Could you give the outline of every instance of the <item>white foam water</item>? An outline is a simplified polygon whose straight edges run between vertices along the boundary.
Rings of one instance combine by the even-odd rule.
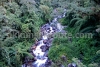
[[[36,65],[36,67],[40,67],[41,66],[45,67],[45,64],[48,58],[46,57],[42,58],[44,59],[36,59],[38,60],[34,62],[34,65]]]
[[[63,29],[63,26],[59,23],[57,23],[57,28],[60,33]]]

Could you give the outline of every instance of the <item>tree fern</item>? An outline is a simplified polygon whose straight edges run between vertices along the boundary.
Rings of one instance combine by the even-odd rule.
[[[95,30],[95,28],[90,26],[90,27],[83,28],[80,32],[83,33],[87,33],[85,32],[89,33],[93,31],[94,28]]]
[[[72,25],[72,30],[74,30],[71,32],[76,33],[79,32],[82,26],[85,23],[85,20],[80,18],[75,18],[71,20],[70,25]],[[73,24],[73,25],[72,24]]]
[[[69,26],[72,27],[73,27],[76,22],[77,21],[81,19],[82,18],[74,18],[70,21]]]

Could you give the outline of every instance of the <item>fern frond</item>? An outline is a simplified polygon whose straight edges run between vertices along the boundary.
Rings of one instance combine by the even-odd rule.
[[[79,18],[74,18],[70,21],[69,25],[70,27],[74,26],[75,23],[79,20],[81,19]]]
[[[93,31],[94,27],[87,27],[83,29],[80,31],[82,33],[89,32]]]

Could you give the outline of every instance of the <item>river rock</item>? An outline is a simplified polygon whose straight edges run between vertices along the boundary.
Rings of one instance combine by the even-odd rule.
[[[68,67],[76,67],[78,66],[74,63],[70,63],[69,62]]]

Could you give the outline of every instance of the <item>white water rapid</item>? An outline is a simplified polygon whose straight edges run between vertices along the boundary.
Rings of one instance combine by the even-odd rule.
[[[50,67],[51,62],[48,58],[48,54],[47,56],[48,52],[48,51],[52,43],[53,37],[54,34],[58,32],[61,32],[63,30],[63,26],[58,22],[58,19],[65,17],[66,11],[67,10],[64,10],[64,14],[56,17],[49,23],[46,24],[41,27],[41,32],[42,36],[41,34],[41,39],[37,41],[37,43],[36,44],[32,46],[32,54],[34,55],[35,59],[35,60],[32,64],[32,66],[30,66],[23,64],[22,67]]]

